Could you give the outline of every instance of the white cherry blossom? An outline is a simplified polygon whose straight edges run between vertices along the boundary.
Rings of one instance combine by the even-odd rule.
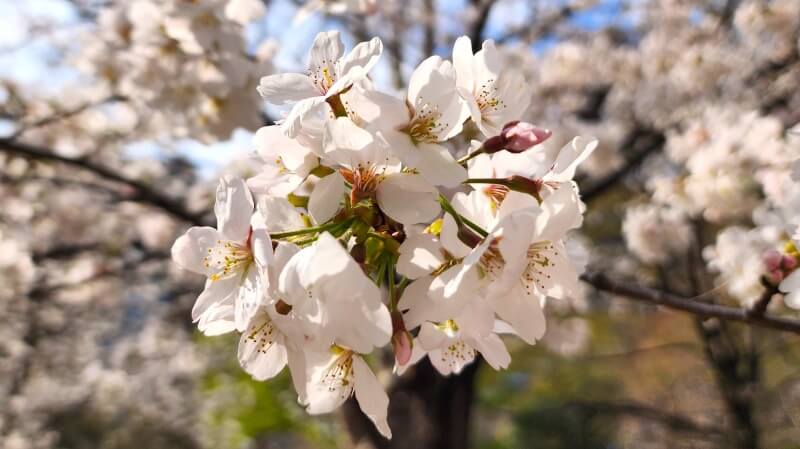
[[[235,329],[243,330],[261,302],[267,280],[265,274],[272,258],[271,240],[260,213],[254,213],[253,199],[243,180],[239,178],[223,177],[217,190],[215,209],[218,224],[216,229],[208,227],[192,227],[176,241],[172,248],[172,257],[176,264],[184,269],[207,276],[206,287],[197,300],[192,310],[192,318],[199,323],[200,330],[214,334]]]
[[[374,348],[386,345],[390,340],[392,329],[390,314],[383,302],[381,291],[363,272],[361,268],[334,237],[327,233],[322,233],[315,244],[301,250],[288,262],[281,274],[279,284],[279,295],[284,302],[291,306],[293,314],[298,317],[304,327],[304,333],[319,346],[326,347],[336,343],[362,353],[368,353]]]
[[[345,182],[349,185],[351,205],[365,198],[373,198],[384,213],[391,218],[403,224],[413,224],[431,221],[439,213],[438,190],[418,174],[402,171],[400,162],[379,142],[367,131],[357,126],[348,118],[342,117],[329,122],[326,127],[324,149],[326,162],[338,168],[338,172],[325,177],[312,193],[309,204],[309,210],[316,222],[326,222],[339,208],[327,207],[323,210],[323,205],[338,205],[342,194],[347,190],[344,186]]]
[[[372,90],[356,87],[345,96],[348,105],[358,113],[358,117],[369,126],[403,164],[417,171],[430,183],[437,186],[454,187],[466,179],[466,172],[456,161],[446,147],[441,144],[461,132],[463,123],[469,112],[456,91],[455,72],[451,63],[433,55],[421,63],[410,77],[407,95],[405,100]]]
[[[306,116],[324,104],[326,100],[338,95],[364,77],[377,62],[382,52],[382,43],[377,37],[367,42],[358,43],[345,57],[343,44],[338,31],[318,33],[310,52],[307,74],[289,73],[264,76],[260,81],[258,91],[267,102],[278,105],[293,103],[294,104],[282,127],[289,137],[295,137],[300,131]]]
[[[302,402],[307,405],[307,411],[312,414],[328,413],[336,409],[354,394],[362,411],[373,422],[380,433],[387,438],[393,437],[387,421],[389,399],[379,381],[360,354],[348,349],[333,345],[328,351],[307,351],[306,356],[306,400]]]
[[[482,49],[473,55],[470,37],[462,36],[456,40],[453,51],[453,64],[456,70],[458,91],[467,104],[472,119],[484,135],[488,137],[498,135],[505,124],[521,117],[527,108],[531,97],[523,76],[506,62],[491,40],[484,41]]]

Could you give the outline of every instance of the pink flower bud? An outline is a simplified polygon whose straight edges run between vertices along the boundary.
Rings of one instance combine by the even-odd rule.
[[[404,365],[408,363],[412,355],[413,341],[409,332],[405,329],[405,325],[401,313],[397,311],[392,312],[392,323],[393,327],[392,344],[396,360],[399,365]]]
[[[505,125],[501,133],[501,135],[505,141],[504,149],[513,152],[522,152],[530,148],[547,140],[553,134],[550,130],[539,128],[530,123],[515,121]]]
[[[780,269],[781,267],[783,256],[782,254],[775,250],[767,250],[762,254],[762,259],[766,267],[768,272],[773,272]]]
[[[798,267],[798,262],[796,258],[792,256],[788,255],[783,255],[783,257],[781,263],[782,268],[787,271],[791,271]]]
[[[778,270],[774,270],[769,272],[768,275],[769,282],[774,285],[780,284],[784,278],[784,273],[779,268]]]

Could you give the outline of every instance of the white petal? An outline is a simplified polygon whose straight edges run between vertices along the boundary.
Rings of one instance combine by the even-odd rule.
[[[306,384],[305,388],[308,413],[313,414],[329,413],[341,406],[352,394],[354,377],[352,363],[353,357],[351,356],[333,354],[329,351],[319,352],[306,350],[305,355]]]
[[[350,109],[358,112],[359,124],[369,124],[373,129],[382,130],[392,130],[399,129],[410,121],[410,114],[404,100],[388,94],[356,84],[346,92],[342,94],[342,100]]]
[[[456,211],[486,231],[491,231],[495,221],[494,216],[493,204],[489,200],[486,195],[479,192],[472,191],[468,194],[460,192],[453,196],[451,203]]]
[[[544,200],[540,206],[543,211],[537,216],[536,232],[539,240],[548,241],[553,241],[561,239],[568,231],[580,225],[582,220],[581,203],[575,190],[572,183],[562,183],[554,192],[544,198]]]
[[[435,350],[442,347],[448,340],[448,336],[444,332],[440,330],[433,323],[427,322],[422,324],[416,341],[424,350],[428,351]]]
[[[467,179],[467,173],[465,168],[460,165],[450,153],[446,147],[437,144],[421,143],[417,146],[419,153],[419,160],[414,168],[418,169],[421,175],[429,182],[434,185],[449,187],[455,187],[459,185]]]
[[[241,335],[238,351],[238,359],[243,369],[251,375],[254,379],[262,381],[272,378],[282,371],[287,362],[287,352],[283,340],[283,336],[270,319],[266,311],[262,310],[254,317]]]
[[[386,345],[390,340],[392,331],[391,318],[388,310],[382,300],[380,291],[371,279],[366,276],[361,268],[334,237],[327,233],[322,233],[314,247],[314,252],[301,277],[301,282],[307,289],[301,293],[307,295],[309,291],[311,295],[323,308],[323,327],[319,332],[325,332],[343,345],[361,353],[369,353],[373,348]]]
[[[277,105],[282,105],[321,95],[319,93],[306,75],[295,73],[285,73],[265,76],[261,78],[257,89],[260,95],[269,103]]]
[[[784,297],[784,304],[789,307],[795,309],[800,309],[800,290],[797,290],[788,294]]]
[[[199,320],[201,316],[210,308],[216,304],[229,303],[232,305],[239,286],[239,279],[236,277],[229,277],[215,281],[207,280],[204,291],[199,295],[192,309],[192,318],[195,322]]]
[[[208,275],[211,271],[205,264],[205,259],[208,254],[209,250],[214,248],[219,240],[224,237],[215,229],[210,227],[192,227],[175,241],[171,249],[172,260],[181,268],[200,274]]]
[[[373,164],[385,163],[387,154],[379,149],[382,147],[376,144],[371,133],[359,127],[347,117],[340,117],[326,123],[323,145],[325,156],[340,165],[347,168],[355,168],[359,166],[367,167]]]
[[[500,337],[493,333],[492,333],[485,337],[477,339],[471,342],[482,355],[489,365],[496,370],[502,369],[506,369],[510,363],[511,357],[508,351]]]
[[[535,216],[542,212],[542,211],[536,198],[529,194],[513,191],[509,191],[505,196],[497,211],[497,219],[500,221],[516,213],[523,211]]]
[[[297,189],[305,179],[304,177],[288,172],[281,166],[265,164],[257,175],[248,179],[247,182],[248,187],[256,194],[266,195],[283,198]]]
[[[226,303],[213,303],[199,318],[197,325],[200,332],[207,336],[219,336],[236,330],[234,319],[234,311],[233,300]]]
[[[302,351],[289,347],[287,350],[287,361],[293,384],[298,395],[298,402],[303,405],[307,405],[306,380],[306,366],[305,355]]]
[[[313,71],[324,68],[329,68],[331,77],[336,75],[334,68],[335,65],[343,55],[344,47],[340,37],[340,32],[334,31],[321,32],[317,34],[310,52],[309,64],[309,68]]]
[[[545,330],[545,317],[538,297],[534,295],[528,295],[520,284],[516,284],[515,288],[504,296],[493,298],[491,300],[496,312],[500,318],[507,322],[516,332],[519,337],[529,344],[535,344],[535,342],[543,337]]]
[[[353,67],[362,67],[364,73],[369,72],[377,62],[381,55],[383,48],[382,42],[379,38],[375,37],[367,42],[362,42],[355,46],[347,56],[342,60],[342,76],[347,75]]]
[[[545,178],[546,181],[560,182],[566,182],[572,180],[578,165],[589,157],[596,148],[598,144],[598,140],[588,140],[579,136],[574,138],[571,142],[563,147],[559,153],[554,163],[550,173]]]
[[[462,339],[450,339],[448,344],[440,348],[429,351],[429,358],[434,367],[443,375],[458,374],[468,365],[474,361],[477,351]]]
[[[398,304],[398,309],[404,312],[404,321],[407,329],[414,329],[432,316],[431,310],[435,310],[435,305],[429,298],[428,293],[432,281],[431,277],[427,276],[418,279],[407,286],[403,292]]]
[[[433,72],[444,63],[441,57],[435,55],[429,57],[421,62],[411,75],[409,79],[409,85],[407,95],[407,102],[417,108],[420,94],[426,86],[430,85]],[[424,98],[422,100],[433,101],[435,98]],[[455,90],[455,82],[452,89]]]
[[[273,257],[273,252],[272,243],[265,220],[261,212],[257,211],[252,217],[251,223],[252,233],[250,237],[251,249],[255,261],[259,268],[266,269],[272,263]],[[268,282],[265,286],[267,288]]]
[[[321,224],[326,222],[335,216],[339,209],[344,196],[347,192],[347,188],[344,180],[338,172],[334,172],[318,181],[314,187],[308,202],[308,212],[317,224]]]
[[[471,248],[462,242],[458,237],[458,227],[454,219],[450,214],[446,214],[443,218],[440,236],[441,246],[456,258],[462,258],[467,256],[470,252]]]
[[[377,200],[382,211],[394,220],[405,225],[429,222],[437,216],[441,209],[438,200],[438,190],[432,185],[427,182],[419,175],[411,173],[395,173],[387,176],[379,185],[377,191]]]
[[[442,265],[444,259],[441,247],[437,239],[433,235],[422,233],[409,235],[399,248],[400,255],[396,267],[398,273],[410,279],[416,279],[432,272]]]
[[[492,157],[485,153],[483,153],[468,161],[468,174],[470,178],[494,178],[496,175],[492,162]],[[479,189],[486,187],[485,185],[479,185],[471,184],[472,187]]]
[[[259,200],[258,207],[260,213],[264,218],[266,226],[271,232],[280,232],[284,231],[297,230],[307,226],[302,214],[301,210],[292,205],[289,201],[283,198],[278,198],[270,196],[264,196]]]
[[[237,276],[239,283],[236,293],[236,297],[234,305],[234,315],[236,327],[240,332],[244,330],[258,308],[265,299],[265,293],[263,281],[264,277],[261,269],[255,264],[251,264],[242,278]]]
[[[780,292],[789,293],[796,291],[800,291],[800,268],[790,274],[780,283],[779,288]]]
[[[310,97],[299,101],[294,105],[281,126],[286,135],[292,138],[299,138],[299,135],[304,128],[304,122],[310,120],[314,113],[320,112],[320,108],[326,107],[325,98],[317,96],[318,97]]]
[[[244,180],[238,177],[226,176],[221,179],[216,192],[216,202],[214,208],[218,223],[217,227],[221,234],[230,240],[238,242],[246,242],[250,229],[250,224],[254,206],[252,196]]]
[[[468,92],[471,98],[475,80],[473,73],[473,57],[471,41],[469,37],[465,36],[460,36],[455,42],[452,55],[453,63],[457,76],[457,85]]]
[[[391,439],[391,431],[387,421],[389,401],[388,396],[381,385],[378,380],[364,361],[360,356],[353,356],[353,367],[355,379],[355,395],[361,409],[364,413],[373,422],[380,433],[385,437]]]
[[[258,130],[253,138],[253,142],[260,157],[268,164],[283,166],[290,171],[304,177],[308,175],[308,171],[314,168],[317,164],[317,157],[311,150],[303,145],[295,139],[289,138],[283,131],[280,125],[273,125],[263,127]]]

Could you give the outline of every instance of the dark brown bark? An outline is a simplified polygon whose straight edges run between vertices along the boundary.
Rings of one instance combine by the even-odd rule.
[[[378,434],[372,423],[360,410],[354,398],[350,399],[344,406],[344,417],[347,428],[355,444],[367,443],[376,449],[464,449],[470,447],[470,422],[476,376],[481,362],[477,361],[466,367],[460,375],[442,377],[433,367],[426,358],[400,377],[390,390],[389,424],[393,433],[393,440],[387,440]]]
[[[725,322],[713,319],[707,320],[697,319],[697,330],[704,344],[706,357],[713,370],[722,397],[732,421],[729,426],[730,447],[741,449],[759,449],[759,430],[756,423],[753,397],[759,383],[760,359],[754,349],[746,350],[737,343],[737,336]]]

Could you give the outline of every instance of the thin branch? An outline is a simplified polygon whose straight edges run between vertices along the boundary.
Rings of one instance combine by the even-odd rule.
[[[109,103],[125,101],[126,97],[114,95],[107,98],[94,102],[88,102],[71,109],[57,111],[52,114],[26,124],[22,124],[20,128],[7,139],[16,139],[24,133],[30,130],[48,125],[52,123],[72,117],[94,107],[103,105]]]
[[[765,288],[765,290],[760,298],[754,303],[749,312],[750,312],[751,316],[763,316],[765,313],[773,297],[779,293],[778,287],[775,285],[762,278],[762,284]]]
[[[665,411],[649,405],[628,400],[612,401],[574,400],[566,403],[566,407],[572,407],[600,414],[608,414],[623,415],[659,423],[673,431],[692,433],[715,439],[723,437],[725,433],[722,428],[697,423],[685,416]]]
[[[23,157],[43,161],[60,162],[90,172],[107,180],[122,184],[136,192],[129,199],[159,208],[177,218],[196,225],[205,225],[204,214],[189,211],[181,202],[162,194],[140,181],[128,178],[110,168],[87,159],[70,158],[56,154],[48,149],[20,142],[7,138],[0,138],[0,150]]]
[[[602,273],[594,272],[588,272],[581,275],[581,280],[600,290],[620,295],[630,299],[683,311],[705,318],[717,318],[723,320],[741,322],[763,327],[800,334],[800,320],[787,318],[753,314],[750,310],[702,302],[692,299],[646,287],[628,284],[612,280]]]
[[[588,202],[600,196],[607,191],[615,186],[629,174],[639,167],[650,155],[655,153],[663,148],[665,141],[664,135],[660,133],[640,128],[631,133],[631,134],[622,145],[623,149],[630,146],[636,148],[636,152],[626,160],[623,166],[581,191],[581,196],[584,201]]]
[[[473,54],[481,50],[486,28],[491,11],[495,3],[495,0],[472,0],[472,5],[477,11],[477,16],[471,26],[468,34],[471,40]]]

